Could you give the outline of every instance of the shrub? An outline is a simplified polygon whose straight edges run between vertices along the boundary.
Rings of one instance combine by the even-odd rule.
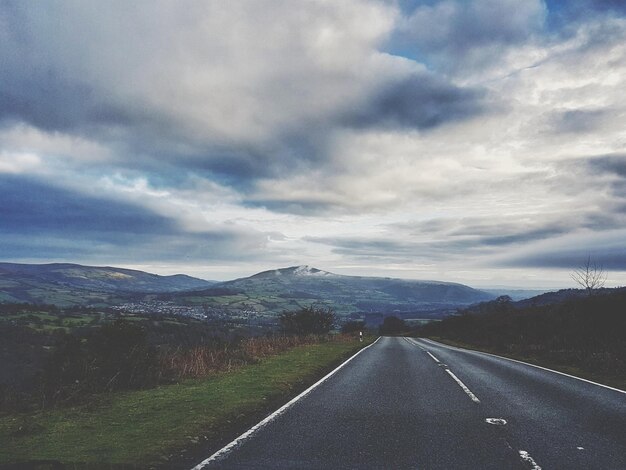
[[[334,311],[330,308],[326,308],[310,306],[297,311],[285,312],[280,315],[279,320],[282,331],[286,334],[304,335],[315,334],[323,334],[327,333],[333,328],[336,319]]]
[[[360,331],[366,331],[366,323],[363,321],[348,321],[342,325],[341,329],[341,333],[346,334],[358,333]]]
[[[70,334],[60,336],[52,354],[43,370],[43,396],[45,404],[54,404],[65,401],[70,401],[83,395],[105,391],[139,388],[154,385],[157,378],[156,355],[153,349],[147,344],[145,331],[139,326],[123,320],[117,320],[98,329],[85,340]]]
[[[408,330],[404,320],[394,316],[389,316],[384,318],[383,324],[379,327],[379,331],[381,335],[390,334],[398,334]]]

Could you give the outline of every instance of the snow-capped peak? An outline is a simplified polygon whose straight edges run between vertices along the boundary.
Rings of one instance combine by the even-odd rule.
[[[288,268],[291,274],[298,276],[324,276],[331,275],[331,273],[317,269],[308,265],[299,265],[301,266],[296,266],[292,268]]]

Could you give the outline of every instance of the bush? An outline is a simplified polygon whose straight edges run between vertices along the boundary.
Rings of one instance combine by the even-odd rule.
[[[279,316],[279,320],[282,331],[286,334],[304,335],[315,334],[326,334],[333,328],[336,319],[334,311],[330,308],[325,308],[310,306],[297,311],[284,312]]]
[[[348,321],[342,325],[341,329],[341,333],[348,334],[357,333],[361,331],[365,332],[366,328],[366,323],[363,321]]]
[[[394,334],[398,334],[406,331],[407,327],[403,319],[393,316],[389,316],[384,319],[383,324],[379,327],[379,331],[381,335]]]
[[[90,393],[138,388],[155,385],[158,374],[155,351],[147,344],[145,331],[139,326],[123,320],[117,320],[98,329],[85,340],[70,334],[62,335],[57,342],[56,346],[43,371],[43,392],[45,403],[52,404],[68,401]]]

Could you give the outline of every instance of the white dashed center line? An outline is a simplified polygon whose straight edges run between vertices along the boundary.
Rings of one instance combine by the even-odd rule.
[[[424,347],[412,339],[404,338],[409,342],[417,346],[428,354],[438,365],[442,366],[445,370],[475,403],[480,403],[479,399],[450,369]],[[528,452],[524,450],[519,450],[518,452],[519,456],[524,462],[530,466],[531,470],[542,470],[542,467],[538,465],[536,461],[532,458]],[[486,418],[484,422],[494,425],[503,426],[507,424],[507,420],[500,418]],[[423,340],[438,346],[441,346],[439,344],[432,342],[424,338]],[[577,450],[584,450],[583,446],[577,446]],[[513,450],[509,443],[506,444]],[[459,350],[455,348],[449,348],[452,349]]]
[[[446,369],[446,371],[457,383],[470,398],[476,403],[480,403],[480,401],[476,395],[452,372],[448,369]]]
[[[507,423],[508,422],[504,419],[500,418],[486,418],[485,421],[486,423],[496,425],[506,425]]]
[[[519,454],[521,459],[526,462],[530,464],[532,470],[542,470],[542,467],[537,464],[534,459],[530,456],[528,452],[520,449]]]
[[[425,352],[436,362],[439,363],[441,362],[432,354],[428,351]]]
[[[410,343],[418,347],[424,351],[439,365],[444,368],[447,373],[452,377],[468,396],[476,403],[480,403],[480,401],[476,395],[452,372],[450,370],[446,364],[441,363],[441,361],[430,352],[424,348],[418,343],[411,339],[405,337],[404,339]]]

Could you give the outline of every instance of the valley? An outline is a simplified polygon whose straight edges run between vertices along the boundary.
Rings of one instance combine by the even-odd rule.
[[[0,263],[0,302],[13,303],[49,304],[59,307],[84,306],[98,308],[110,308],[119,312],[146,314],[152,313],[178,315],[209,319],[213,318],[247,320],[254,324],[262,323],[273,324],[280,313],[314,305],[331,307],[340,318],[365,321],[371,325],[379,325],[386,314],[408,319],[434,319],[453,314],[458,308],[493,299],[493,294],[460,284],[437,281],[425,281],[340,275],[307,266],[296,266],[265,271],[248,277],[223,282],[207,281],[182,275],[172,276],[160,276],[144,272],[112,267],[94,267],[68,264],[30,265]]]

